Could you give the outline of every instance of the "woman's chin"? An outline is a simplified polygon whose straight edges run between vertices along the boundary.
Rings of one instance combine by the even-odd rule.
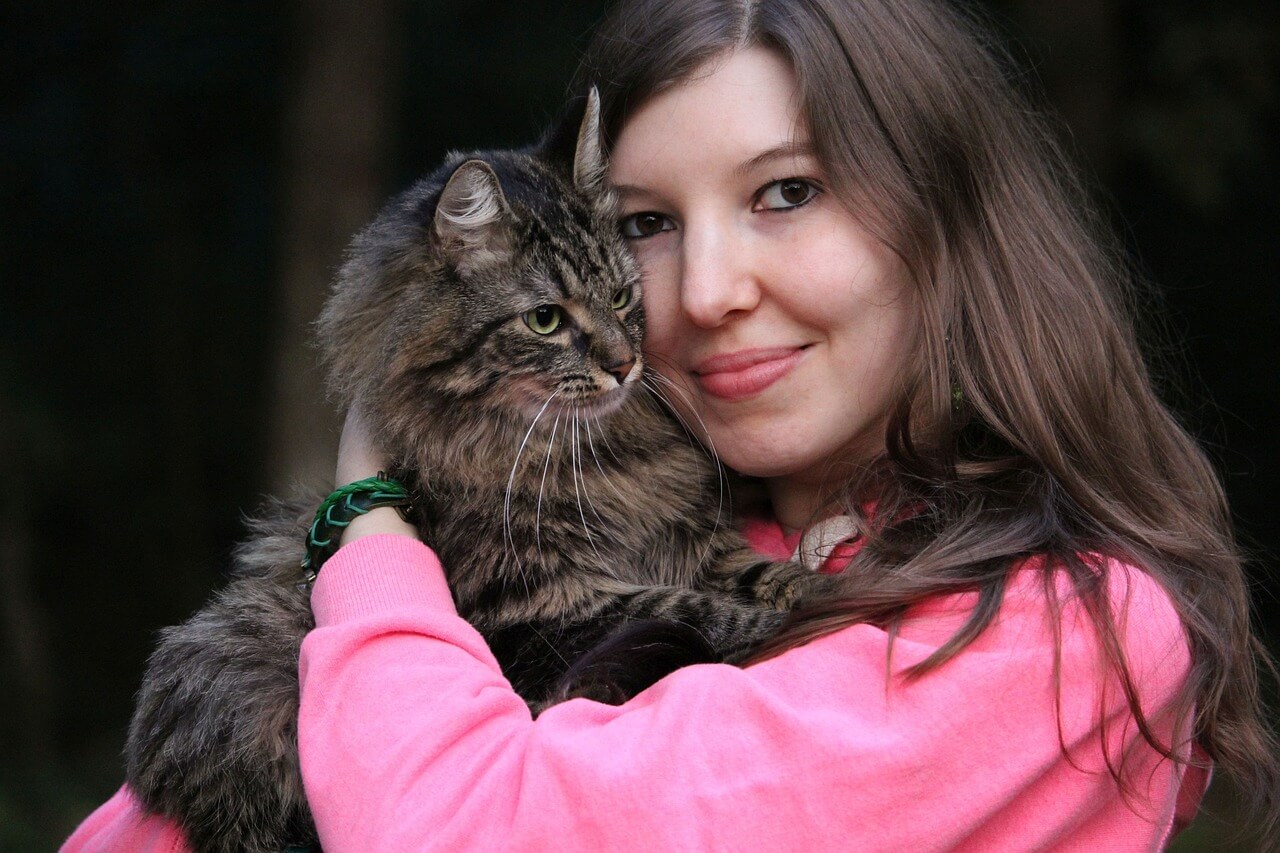
[[[738,442],[726,442],[723,448],[717,444],[716,449],[722,463],[737,473],[745,476],[763,479],[772,479],[789,476],[807,467],[805,454],[769,443],[744,445]]]

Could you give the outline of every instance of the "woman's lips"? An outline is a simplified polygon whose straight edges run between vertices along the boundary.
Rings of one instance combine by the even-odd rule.
[[[692,372],[703,391],[715,397],[728,400],[741,400],[761,392],[788,374],[804,356],[806,347],[783,347],[776,348],[744,350],[712,357],[699,363]]]

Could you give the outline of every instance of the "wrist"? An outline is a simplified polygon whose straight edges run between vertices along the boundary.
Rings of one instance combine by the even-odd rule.
[[[342,544],[348,544],[366,536],[385,534],[399,535],[419,539],[418,528],[403,519],[394,507],[377,507],[352,520],[342,535]]]
[[[406,519],[412,501],[407,489],[402,483],[388,477],[381,470],[377,476],[360,479],[334,490],[319,506],[305,539],[307,551],[300,563],[306,582],[313,581],[325,560],[337,551],[352,523],[380,508],[394,508]],[[363,525],[365,535],[381,532],[404,534],[413,527],[406,522],[396,526],[381,515],[371,523]]]

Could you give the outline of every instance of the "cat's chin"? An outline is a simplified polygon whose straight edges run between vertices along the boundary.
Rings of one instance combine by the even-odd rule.
[[[582,415],[597,419],[610,416],[622,407],[632,396],[630,386],[621,386],[584,398],[573,398],[558,396],[549,402],[545,400],[524,406],[526,417],[531,420],[540,418],[546,422],[546,415]]]
[[[568,402],[561,408],[566,411],[576,410],[596,418],[605,417],[612,414],[622,407],[631,396],[630,388],[624,385],[607,391],[587,400],[578,402]]]

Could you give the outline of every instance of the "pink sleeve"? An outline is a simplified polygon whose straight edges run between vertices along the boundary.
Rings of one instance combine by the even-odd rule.
[[[346,546],[325,566],[312,597],[318,625],[302,646],[300,748],[306,788],[326,851],[385,849],[820,849],[834,844],[847,849],[1154,849],[1168,837],[1182,773],[1139,741],[1116,688],[1096,677],[1096,643],[1072,606],[1063,610],[1061,728],[1055,708],[1051,635],[1037,572],[1018,573],[995,624],[961,655],[920,680],[886,679],[887,635],[872,626],[850,627],[748,669],[711,664],[681,669],[620,708],[577,699],[548,710],[535,722],[503,676],[481,637],[454,610],[439,563],[430,549],[410,539],[377,535]],[[1157,586],[1137,571],[1116,571],[1125,614],[1123,640],[1157,732],[1170,733],[1173,721],[1160,710],[1185,676],[1189,660],[1177,616]],[[912,612],[893,647],[893,673],[926,657],[964,621],[972,598],[957,595]],[[1106,772],[1100,745],[1105,739],[1114,756],[1126,752],[1139,799],[1128,805]]]
[[[186,853],[190,850],[182,830],[170,820],[144,812],[127,787],[122,786],[115,795],[86,818],[61,847],[61,853],[118,853],[123,850],[132,853]]]

